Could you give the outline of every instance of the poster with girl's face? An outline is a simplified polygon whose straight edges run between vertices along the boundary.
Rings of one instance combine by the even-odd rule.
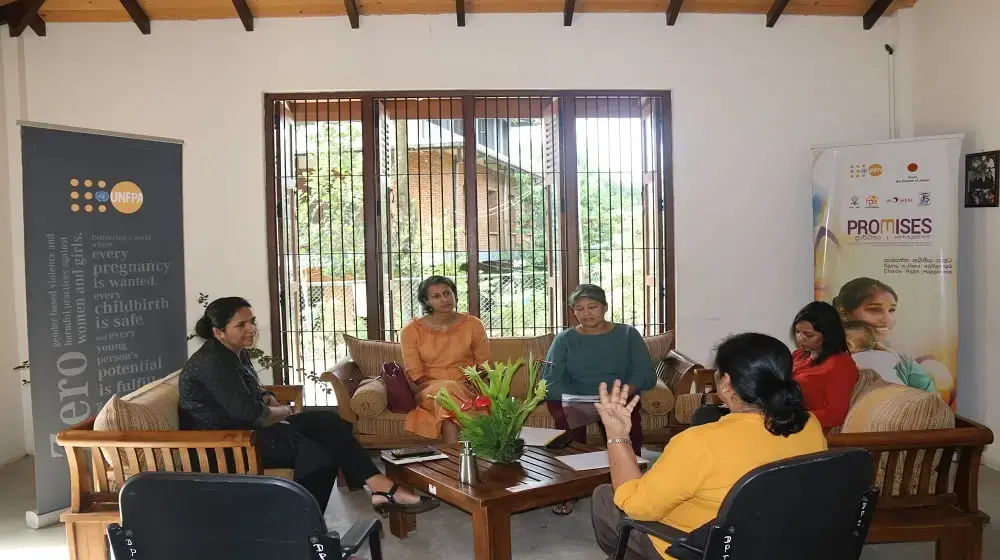
[[[842,318],[853,357],[861,368],[874,370],[887,381],[939,394],[954,409],[957,372],[958,331],[956,266],[960,139],[940,138],[816,149],[813,173],[813,237],[815,273],[814,298],[832,303]]]

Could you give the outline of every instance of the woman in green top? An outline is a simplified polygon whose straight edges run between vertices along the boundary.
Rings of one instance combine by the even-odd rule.
[[[558,334],[551,345],[546,358],[548,364],[542,374],[548,385],[547,406],[557,427],[571,434],[573,441],[586,442],[587,426],[569,426],[562,400],[563,394],[597,396],[601,383],[611,385],[617,380],[639,392],[651,389],[655,384],[654,366],[647,348],[639,332],[630,325],[611,323],[605,319],[608,307],[604,289],[592,284],[579,285],[569,296],[569,305],[579,324]],[[642,444],[642,431],[641,412],[638,406],[633,411],[630,439],[634,452],[639,455]],[[557,505],[552,509],[556,514],[565,515],[572,511],[573,501]]]

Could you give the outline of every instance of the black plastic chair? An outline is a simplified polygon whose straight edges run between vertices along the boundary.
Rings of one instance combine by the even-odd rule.
[[[146,472],[129,478],[122,488],[119,501],[122,523],[110,525],[107,530],[113,560],[272,560],[339,560],[357,552],[367,542],[372,560],[381,560],[381,522],[375,518],[355,523],[344,536],[328,531],[316,500],[301,486],[285,479],[264,476],[155,472]]]
[[[740,479],[727,495],[715,520],[689,534],[656,522],[641,522],[626,518],[617,526],[620,533],[614,560],[622,560],[625,556],[631,531],[636,530],[672,543],[667,553],[681,560],[846,560],[859,558],[877,502],[878,488],[872,488],[873,472],[872,458],[868,450],[844,448],[807,455],[780,461],[757,468]]]

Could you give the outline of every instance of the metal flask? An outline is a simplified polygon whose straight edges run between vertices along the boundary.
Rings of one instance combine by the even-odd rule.
[[[479,481],[478,465],[475,453],[471,450],[471,443],[468,441],[463,441],[463,448],[460,455],[459,482],[465,484],[477,484]]]

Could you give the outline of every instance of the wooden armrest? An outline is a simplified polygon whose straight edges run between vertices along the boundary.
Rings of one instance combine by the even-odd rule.
[[[120,447],[197,448],[230,447],[249,447],[253,445],[254,439],[253,432],[246,430],[215,430],[165,431],[133,431],[125,432],[115,431],[65,430],[57,434],[57,443],[65,447]]]
[[[295,413],[301,412],[303,407],[304,389],[303,385],[274,385],[272,386],[265,386],[264,390],[273,393],[276,399],[283,404],[287,405],[291,405]]]
[[[352,361],[343,361],[321,375],[321,380],[331,384],[337,401],[338,413],[342,419],[352,424],[357,422],[357,416],[350,406],[350,400],[362,380],[361,373],[356,363]]]
[[[829,447],[861,447],[874,451],[885,451],[915,449],[928,449],[944,447],[969,446],[983,446],[992,443],[993,435],[990,430],[973,427],[968,428],[954,428],[906,431],[842,433],[827,435]]]

